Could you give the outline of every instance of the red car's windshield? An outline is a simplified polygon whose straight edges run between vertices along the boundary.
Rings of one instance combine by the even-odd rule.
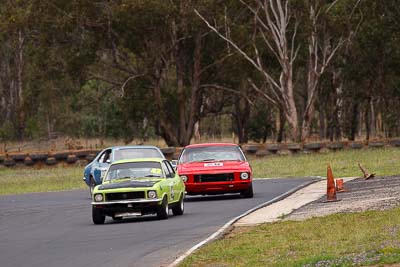
[[[206,161],[218,161],[231,160],[246,161],[239,147],[235,146],[203,146],[201,147],[191,147],[187,148],[183,151],[179,160],[179,163],[197,162]]]

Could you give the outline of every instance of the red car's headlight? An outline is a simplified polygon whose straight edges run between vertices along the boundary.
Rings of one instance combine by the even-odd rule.
[[[249,178],[249,174],[247,172],[243,172],[240,174],[240,178],[244,180],[247,180]]]

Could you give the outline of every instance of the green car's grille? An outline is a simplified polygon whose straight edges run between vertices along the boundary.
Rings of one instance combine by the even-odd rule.
[[[224,173],[222,174],[204,174],[194,175],[194,181],[197,182],[219,182],[228,181],[232,181],[234,180],[234,176],[233,173]]]
[[[115,193],[107,193],[106,196],[106,200],[109,201],[119,200],[134,199],[145,198],[145,192],[143,191],[139,191],[137,192],[133,192]]]

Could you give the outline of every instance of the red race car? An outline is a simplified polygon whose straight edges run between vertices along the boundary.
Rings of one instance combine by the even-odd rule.
[[[246,198],[253,198],[252,173],[251,167],[246,159],[244,154],[238,145],[234,144],[220,143],[205,143],[186,146],[180,156],[177,165],[177,172],[185,183],[186,189],[188,195],[198,195],[232,193],[239,193]]]

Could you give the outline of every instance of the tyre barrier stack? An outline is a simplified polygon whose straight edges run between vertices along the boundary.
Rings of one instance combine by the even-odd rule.
[[[331,151],[338,151],[348,149],[375,149],[385,147],[400,147],[400,139],[390,139],[386,140],[380,140],[348,142],[320,142],[298,143],[288,143],[248,144],[241,146],[247,157],[265,157],[273,155],[280,155],[304,153],[321,153]],[[92,161],[101,150],[86,149],[80,150],[50,151],[7,153],[0,154],[0,166],[8,167],[31,166],[43,165],[52,166],[59,164],[71,165],[76,164],[83,166]],[[167,147],[160,149],[167,159],[178,159],[183,147]]]
[[[8,153],[0,154],[0,166],[10,167],[44,165],[51,166],[63,163],[70,165],[79,163],[80,165],[84,165],[92,161],[95,157],[101,150],[66,150],[64,151],[50,151],[46,152]]]

